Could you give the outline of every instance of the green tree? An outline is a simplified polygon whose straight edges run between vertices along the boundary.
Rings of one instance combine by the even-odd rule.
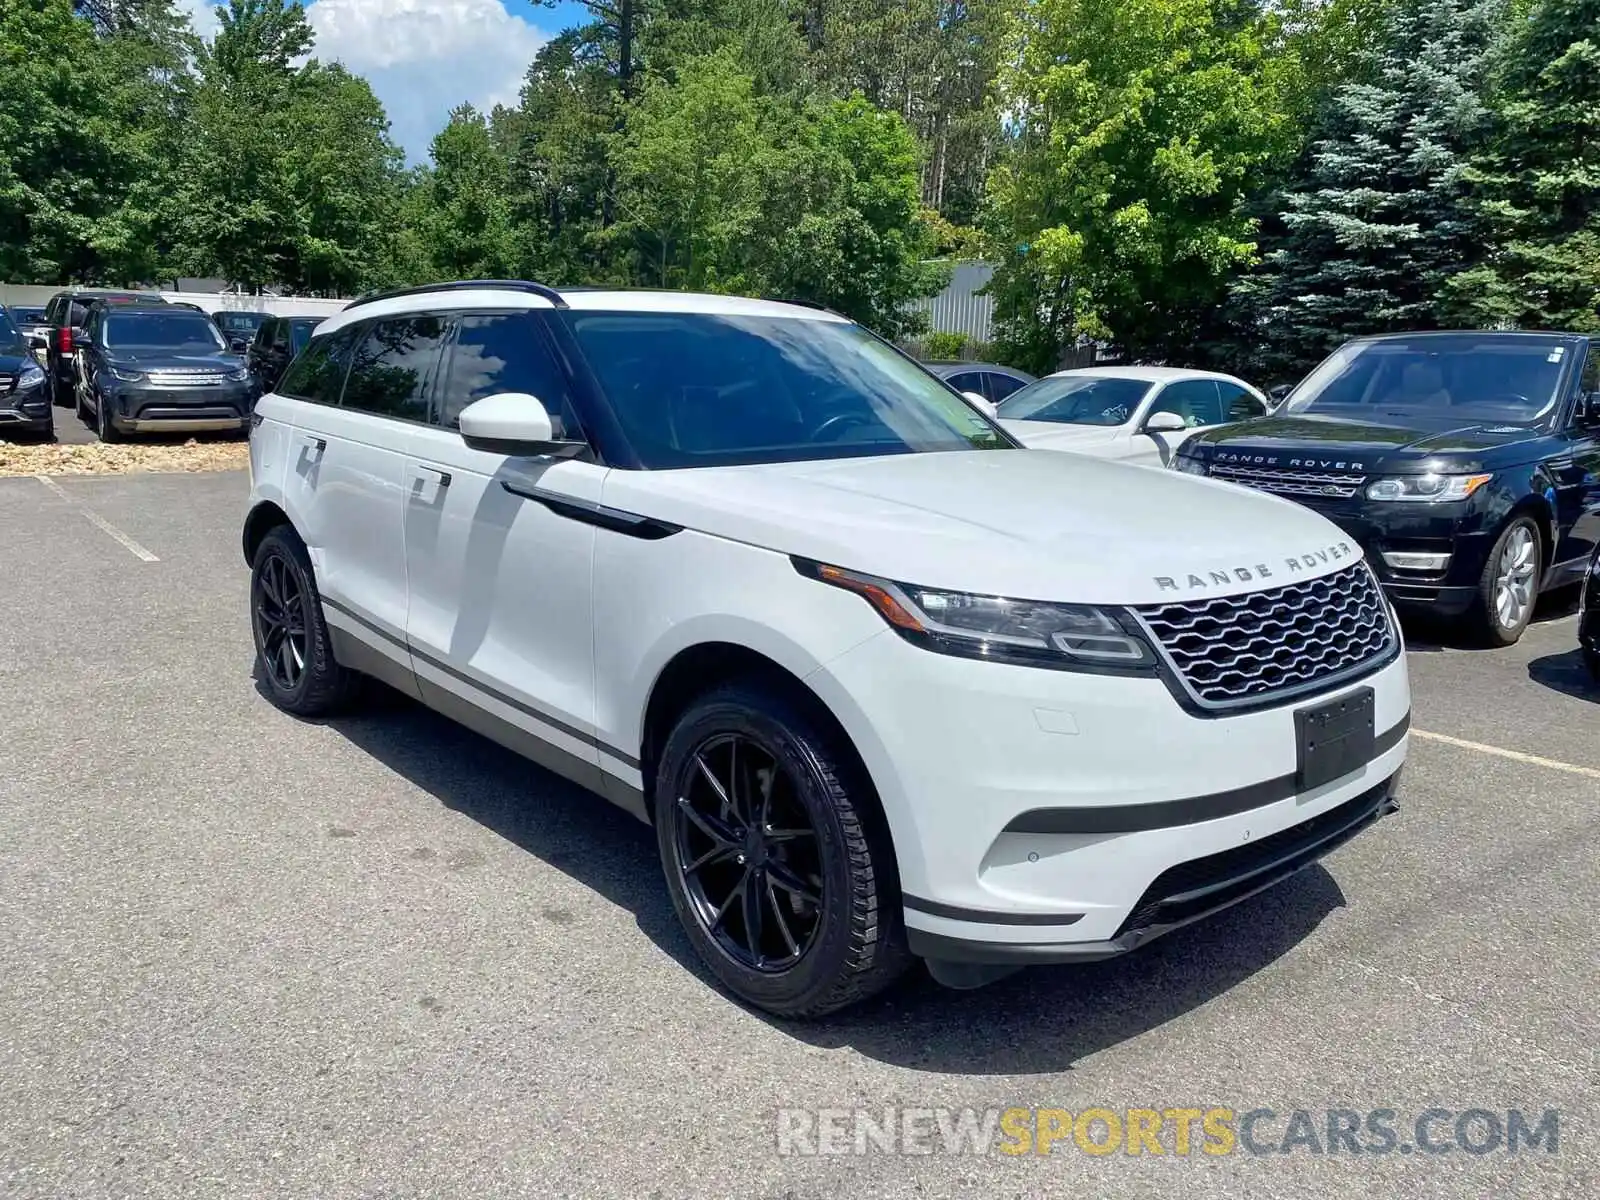
[[[990,178],[986,222],[998,268],[993,282],[1002,354],[1038,369],[1053,368],[1062,345],[1084,335],[1110,339],[1135,356],[1165,357],[1184,354],[1204,335],[1232,273],[1255,259],[1254,226],[1244,206],[1256,184],[1293,145],[1296,133],[1278,78],[1267,67],[1260,19],[1220,21],[1212,0],[1041,0],[1018,13],[1014,27],[1015,65],[1005,76],[1005,105],[1013,125],[1013,148]]]
[[[502,278],[516,273],[517,239],[513,225],[507,160],[492,138],[487,120],[469,104],[454,109],[445,128],[433,139],[431,150],[432,165],[417,184],[409,209],[432,278]]]
[[[1505,15],[1504,0],[1401,0],[1387,15],[1382,40],[1363,63],[1364,81],[1344,84],[1335,91],[1317,126],[1317,134],[1296,178],[1272,199],[1272,234],[1266,244],[1262,269],[1242,281],[1235,293],[1254,337],[1240,339],[1260,348],[1260,365],[1291,371],[1309,366],[1352,335],[1399,329],[1435,327],[1441,319],[1439,299],[1450,277],[1472,264],[1479,254],[1477,234],[1465,205],[1467,158],[1483,139],[1489,117],[1482,90],[1488,51]]]
[[[1495,139],[1474,164],[1473,179],[1484,231],[1492,246],[1487,261],[1451,281],[1449,301],[1464,318],[1480,323],[1600,331],[1600,0],[1540,0],[1514,28],[1498,72]]]

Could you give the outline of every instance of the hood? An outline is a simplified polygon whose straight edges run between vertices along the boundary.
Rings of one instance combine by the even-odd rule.
[[[1056,422],[1012,420],[1001,419],[1000,424],[1015,437],[1030,447],[1091,453],[1116,441],[1119,433],[1123,431],[1124,426],[1097,426]]]
[[[1419,472],[1433,468],[1442,457],[1451,469],[1469,470],[1493,459],[1491,466],[1527,456],[1522,451],[1550,436],[1542,429],[1519,425],[1489,424],[1457,424],[1444,420],[1425,422],[1416,417],[1375,422],[1350,421],[1312,415],[1271,416],[1220,427],[1189,439],[1184,452],[1215,461],[1228,461],[1230,455],[1246,456],[1259,465],[1299,465],[1371,472],[1387,470]]]
[[[30,349],[25,345],[13,343],[0,343],[0,373],[11,374],[19,373],[25,366],[37,366],[38,364]]]
[[[1196,476],[1071,455],[1014,450],[915,454],[784,464],[663,471],[612,471],[605,481],[604,504],[724,538],[914,584],[1037,600],[1137,605],[1184,596],[1235,594],[1339,570],[1361,555],[1360,548],[1328,520],[1292,502]]]
[[[242,355],[219,350],[214,352],[175,352],[167,349],[131,347],[125,350],[120,349],[108,356],[115,365],[135,367],[140,370],[177,369],[210,369],[220,371],[236,370],[245,364]]]

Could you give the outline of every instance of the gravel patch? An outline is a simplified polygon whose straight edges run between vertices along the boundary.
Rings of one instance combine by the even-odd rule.
[[[203,472],[243,469],[248,466],[248,442],[243,440],[207,441],[191,439],[182,443],[164,443],[109,445],[97,442],[83,445],[34,445],[0,442],[0,476],[115,474],[143,472]]]

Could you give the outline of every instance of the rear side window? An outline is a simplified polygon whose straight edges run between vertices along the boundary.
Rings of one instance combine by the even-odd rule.
[[[1216,382],[1208,379],[1175,382],[1166,386],[1151,407],[1150,412],[1170,412],[1181,416],[1190,429],[1218,424],[1224,421],[1221,399]]]
[[[339,403],[349,361],[349,351],[356,334],[355,327],[347,326],[338,331],[312,340],[304,352],[295,359],[276,388],[278,394],[315,403],[335,405]]]
[[[981,396],[986,395],[982,373],[976,372],[965,372],[948,377],[946,381],[951,387],[958,391],[975,393]]]
[[[462,314],[454,318],[457,330],[446,381],[440,396],[439,423],[446,428],[458,430],[460,412],[471,403],[490,395],[509,392],[530,394],[539,399],[551,417],[555,438],[581,439],[582,435],[571,406],[565,376],[548,347],[542,330],[531,312],[495,314]]]
[[[382,320],[368,327],[353,354],[343,397],[343,406],[381,416],[423,422],[429,419],[431,393],[438,371],[446,327],[445,322],[437,315],[419,315]]]
[[[1024,386],[1024,381],[1010,376],[997,373],[988,373],[987,377],[990,399],[996,404]]]

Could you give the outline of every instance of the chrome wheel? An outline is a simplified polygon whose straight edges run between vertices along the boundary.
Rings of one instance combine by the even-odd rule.
[[[262,563],[253,613],[262,664],[274,683],[285,692],[295,692],[306,670],[307,640],[306,595],[297,571],[280,554],[273,554]]]
[[[796,965],[815,941],[822,926],[824,891],[817,832],[786,771],[760,743],[739,733],[710,737],[690,755],[677,782],[674,862],[693,913],[720,950],[742,966],[761,972],[780,972]]]
[[[1495,616],[1502,629],[1510,630],[1520,628],[1531,612],[1535,598],[1535,580],[1539,559],[1537,542],[1533,533],[1526,525],[1518,525],[1511,531],[1504,544],[1496,570],[1494,589]]]

